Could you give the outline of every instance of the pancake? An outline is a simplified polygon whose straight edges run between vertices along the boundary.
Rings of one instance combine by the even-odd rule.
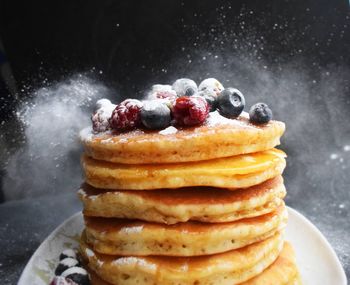
[[[261,274],[241,284],[242,285],[263,285],[294,284],[301,284],[301,282],[298,270],[296,264],[295,254],[293,249],[290,243],[285,242],[283,249],[276,261]]]
[[[296,266],[295,258],[293,250],[291,246],[288,242],[285,242],[282,250],[276,261],[272,264],[259,275],[243,283],[240,283],[240,285],[302,285],[301,279]],[[88,269],[91,280],[91,285],[110,285],[112,284],[103,280],[93,271]],[[214,281],[213,285],[221,285],[221,283],[215,283]],[[202,283],[196,283],[199,285]],[[121,285],[124,283],[120,283]]]
[[[244,247],[255,242],[263,240],[273,235],[278,231],[282,230],[286,226],[288,215],[285,206],[281,206],[275,212],[254,218],[244,219],[236,222],[211,224],[196,222],[178,223],[174,225],[168,225],[138,221],[104,218],[93,218],[85,217],[85,232],[88,243],[92,246],[95,252],[113,255],[135,255],[140,256],[155,255],[178,256],[195,256],[206,255],[224,252]]]
[[[234,250],[219,254],[199,257],[163,257],[159,256],[145,257],[121,257],[108,255],[104,255],[93,252],[90,246],[82,238],[80,250],[83,258],[88,266],[90,270],[94,271],[100,278],[112,284],[117,285],[151,284],[174,285],[196,284],[205,285],[213,284],[228,285],[237,284],[250,279],[259,274],[276,260],[283,247],[283,235],[277,232],[275,235],[261,242],[256,243],[240,249]]]
[[[285,129],[285,123],[277,121],[271,121],[264,125],[255,125],[250,123],[247,114],[245,113],[236,119],[228,119],[223,117],[216,112],[211,112],[206,123],[196,127],[177,129],[175,134],[171,129],[160,131],[137,130],[125,133],[109,132],[94,134],[90,128],[83,129],[80,134],[81,141],[88,155],[98,160],[108,161],[117,163],[134,164],[171,163],[208,160],[221,157],[227,157],[247,153],[257,152],[267,150],[279,145],[281,137]]]
[[[203,187],[195,187],[176,189],[165,189],[149,191],[112,191],[97,189],[92,187],[87,184],[83,184],[78,194],[84,205],[84,215],[88,216],[139,219],[146,221],[170,224],[192,220],[206,222],[229,222],[245,218],[259,216],[273,211],[283,204],[283,199],[286,194],[286,190],[283,184],[283,179],[280,175],[274,178],[249,188],[232,191],[217,188]]]
[[[149,190],[167,188],[176,188],[194,186],[208,186],[233,189],[236,188],[246,188],[261,183],[282,173],[286,165],[284,152],[276,149],[266,151],[252,154],[247,154],[231,157],[215,159],[207,161],[166,164],[142,165],[131,165],[119,164],[95,160],[85,155],[82,159],[82,164],[85,174],[87,183],[97,188],[133,190]]]

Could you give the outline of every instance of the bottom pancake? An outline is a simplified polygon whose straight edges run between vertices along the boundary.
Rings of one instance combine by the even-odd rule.
[[[240,283],[240,285],[301,285],[302,283],[297,268],[294,253],[291,245],[285,241],[283,249],[276,261],[266,269],[262,273],[255,277],[243,283]],[[105,281],[100,278],[95,272],[88,268],[91,280],[91,285],[113,285]],[[202,285],[199,279],[199,282],[194,284]],[[222,283],[215,282],[213,284],[220,284]],[[120,285],[126,284],[128,283],[120,283]],[[138,283],[141,284],[148,284],[146,283]]]
[[[213,255],[198,257],[164,257],[160,256],[140,257],[131,256],[125,257],[106,255],[95,253],[86,242],[84,235],[82,237],[80,250],[83,258],[88,267],[102,279],[114,285],[128,285],[141,284],[148,285],[152,284],[173,285],[207,285],[211,284],[229,285],[238,284],[254,277],[270,266],[277,258],[283,247],[283,235],[277,232],[275,235],[261,242],[256,243],[243,248]]]
[[[94,251],[105,254],[126,256],[131,255],[143,256],[152,255],[181,256],[194,256],[214,254],[240,248],[265,239],[273,235],[278,231],[282,230],[286,226],[288,215],[286,207],[283,205],[273,212],[259,217],[245,219],[233,222],[223,223],[210,223],[192,222],[180,223],[173,225],[109,218],[96,218],[84,217],[86,227],[85,232],[88,243],[92,246]]]
[[[279,256],[277,260],[261,274],[241,284],[242,285],[276,285],[283,284],[294,285],[301,284],[300,276],[296,264],[296,260],[294,251],[290,243],[285,242],[283,249]]]

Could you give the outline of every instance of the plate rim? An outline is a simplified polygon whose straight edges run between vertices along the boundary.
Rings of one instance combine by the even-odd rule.
[[[319,229],[307,218],[302,214],[295,209],[291,207],[287,206],[287,207],[289,214],[291,213],[299,219],[303,221],[322,242],[326,247],[328,251],[336,265],[338,275],[341,280],[342,283],[336,285],[347,285],[347,276],[346,276],[344,268],[339,259],[339,258],[331,244],[329,242]]]
[[[337,285],[347,285],[347,278],[343,267],[335,251],[324,235],[322,233],[313,223],[302,214],[295,209],[289,206],[286,206],[290,215],[291,213],[299,219],[303,221],[322,242],[326,247],[327,250],[331,256],[336,265],[337,271],[342,283]],[[25,285],[24,280],[30,274],[31,266],[34,260],[38,255],[41,250],[45,247],[48,241],[53,239],[57,234],[66,224],[82,215],[82,211],[78,211],[78,212],[72,215],[66,219],[53,230],[41,243],[36,249],[26,264],[18,280],[17,285]]]
[[[57,234],[66,224],[72,220],[76,219],[78,216],[82,215],[82,211],[77,212],[66,219],[55,228],[40,244],[33,253],[31,257],[26,264],[24,269],[23,270],[19,279],[18,280],[17,285],[22,285],[20,284],[26,285],[23,279],[30,273],[31,265],[41,249],[45,246],[48,241],[54,238]]]

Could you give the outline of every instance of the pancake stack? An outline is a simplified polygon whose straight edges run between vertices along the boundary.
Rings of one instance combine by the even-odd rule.
[[[286,192],[281,175],[286,165],[284,152],[275,148],[279,143],[285,127],[281,121],[271,121],[263,125],[253,125],[245,112],[235,119],[224,118],[217,112],[211,112],[205,124],[196,127],[178,128],[170,127],[160,131],[147,131],[138,129],[127,132],[104,132],[96,134],[89,128],[80,132],[85,151],[82,160],[86,181],[78,192],[84,206],[85,229],[82,234],[80,251],[91,277],[91,284],[117,285],[146,284],[179,285],[286,284],[301,284],[295,262],[295,257],[291,245],[284,241],[283,231],[287,222],[287,211],[283,201]]]

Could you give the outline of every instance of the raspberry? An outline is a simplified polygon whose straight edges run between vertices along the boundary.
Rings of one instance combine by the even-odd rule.
[[[189,96],[184,96],[177,99],[173,107],[173,115],[176,124],[186,126],[192,126],[200,124],[204,122],[208,116],[209,112],[209,106],[205,99],[201,97],[195,96],[187,97]]]
[[[177,95],[175,91],[176,90],[173,90],[171,85],[166,85],[156,84],[152,86],[151,90],[148,94],[147,99],[151,100],[160,99],[167,99],[172,101],[176,99]]]
[[[98,133],[99,132],[103,132],[108,130],[109,128],[109,122],[108,122],[110,115],[109,117],[105,116],[103,112],[100,111],[102,110],[98,110],[92,115],[91,119],[93,127],[93,130]]]
[[[96,106],[97,108],[91,118],[92,123],[94,132],[102,132],[106,131],[110,129],[109,122],[109,118],[111,117],[112,113],[116,106],[116,105],[112,104],[108,99],[102,99],[97,101]]]
[[[176,97],[177,96],[172,93],[167,91],[158,91],[155,93],[155,97],[158,99],[168,99],[166,98],[172,99]]]
[[[132,129],[139,126],[141,124],[140,113],[142,107],[142,103],[138,100],[134,99],[127,99],[122,102],[116,106],[109,120],[109,123],[112,128],[119,131],[124,131]]]

